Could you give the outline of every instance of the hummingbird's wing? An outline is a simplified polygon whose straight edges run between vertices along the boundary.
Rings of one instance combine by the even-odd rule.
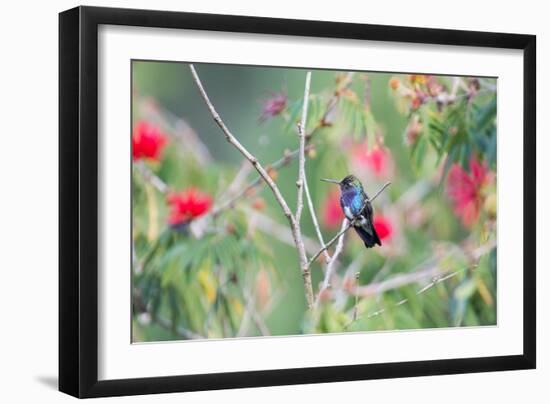
[[[361,214],[364,218],[368,220],[368,222],[372,224],[373,212],[372,204],[371,204],[367,195],[363,190],[363,200],[367,201],[361,213]]]
[[[361,214],[361,222],[359,227],[355,227],[356,231],[364,242],[365,246],[368,248],[370,248],[377,244],[378,245],[382,245],[379,237],[374,226],[373,219],[373,210],[371,202],[367,202]]]

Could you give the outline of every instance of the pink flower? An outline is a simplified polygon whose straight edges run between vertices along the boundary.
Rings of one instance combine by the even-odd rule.
[[[167,142],[166,136],[161,132],[159,128],[145,121],[139,121],[134,127],[132,137],[132,155],[134,160],[143,159],[148,159],[158,161],[163,148]]]
[[[483,196],[481,190],[483,186],[490,182],[493,177],[493,173],[488,169],[486,163],[481,163],[472,157],[470,161],[470,173],[467,173],[459,164],[454,164],[451,168],[448,175],[446,188],[447,194],[452,202],[455,214],[460,217],[464,225],[468,227],[472,225],[477,219],[483,202]]]
[[[376,177],[386,177],[388,174],[392,166],[392,161],[391,152],[386,148],[382,146],[376,145],[370,149],[368,147],[367,142],[354,146],[352,153],[352,157],[354,161],[358,166],[369,169]]]
[[[429,75],[427,79],[426,85],[428,92],[430,96],[435,97],[441,93],[444,89],[443,85],[440,84],[435,76],[434,76]]]
[[[373,225],[381,241],[387,240],[392,237],[393,233],[393,227],[391,221],[387,217],[380,215],[375,215],[373,219]]]
[[[167,201],[170,206],[170,214],[168,219],[169,225],[176,226],[187,222],[206,213],[210,209],[212,202],[211,197],[207,194],[201,192],[194,188],[190,188],[179,193],[172,193],[167,196]]]
[[[260,117],[260,121],[262,122],[270,118],[272,118],[278,115],[285,110],[287,103],[287,96],[283,91],[278,93],[272,93],[271,97],[267,99],[262,102],[262,112]]]
[[[340,202],[339,191],[332,191],[328,196],[324,203],[322,210],[322,216],[324,225],[329,228],[336,228],[340,226],[344,218],[344,215],[341,208]]]

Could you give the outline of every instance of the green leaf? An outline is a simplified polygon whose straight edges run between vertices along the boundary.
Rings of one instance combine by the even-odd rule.
[[[455,289],[454,294],[455,298],[463,300],[468,299],[475,293],[476,289],[476,284],[474,279],[472,278],[467,278]]]
[[[486,129],[491,125],[494,125],[496,117],[497,109],[497,105],[496,96],[491,98],[491,99],[486,105],[479,109],[479,111],[476,117],[476,129],[479,131]]]
[[[216,257],[220,265],[224,270],[229,271],[233,269],[234,265],[234,261],[232,256],[230,252],[227,247],[228,245],[227,238],[223,237],[215,245],[214,249]]]
[[[452,149],[450,153],[447,156],[447,158],[444,165],[442,174],[439,185],[441,187],[446,178],[451,167],[455,160],[455,156],[457,152],[457,150],[456,149]]]
[[[424,136],[420,136],[416,142],[416,146],[414,152],[414,163],[417,168],[420,168],[423,164],[427,148],[427,142]]]

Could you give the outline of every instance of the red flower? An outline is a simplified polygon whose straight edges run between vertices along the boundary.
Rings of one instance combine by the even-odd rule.
[[[285,110],[287,103],[287,96],[283,91],[278,93],[272,93],[271,98],[266,99],[262,103],[262,112],[260,117],[260,121],[262,122],[270,118],[274,117],[278,115]]]
[[[352,153],[354,162],[358,165],[370,169],[377,177],[386,177],[392,165],[391,153],[388,149],[382,146],[376,145],[369,150],[367,143],[363,143],[354,147]]]
[[[393,231],[393,227],[390,220],[386,217],[381,215],[376,215],[373,219],[373,225],[381,241],[391,238]]]
[[[328,196],[323,205],[322,212],[323,221],[326,227],[331,228],[336,228],[340,226],[344,218],[344,215],[341,208],[340,202],[339,191],[332,191]]]
[[[134,127],[132,138],[132,155],[134,160],[144,158],[158,161],[163,148],[167,141],[166,136],[161,132],[159,128],[145,121],[139,121]]]
[[[465,226],[470,226],[477,220],[480,209],[483,203],[483,196],[481,192],[481,188],[490,181],[493,175],[488,169],[486,163],[479,163],[475,158],[471,158],[470,163],[470,173],[467,173],[459,164],[454,164],[451,168],[448,175],[446,189],[447,193],[453,204],[455,214],[461,217],[462,221]]]
[[[167,196],[167,201],[170,206],[170,214],[168,220],[169,224],[173,226],[179,225],[204,214],[210,209],[212,202],[210,196],[194,188],[190,188],[179,193],[172,193]]]

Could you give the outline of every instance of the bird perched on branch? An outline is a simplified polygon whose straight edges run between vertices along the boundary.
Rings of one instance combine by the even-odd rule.
[[[329,179],[322,179],[322,181],[339,184],[340,188],[340,203],[342,210],[347,218],[353,226],[355,230],[362,240],[368,249],[377,245],[381,246],[381,242],[373,224],[373,209],[369,198],[365,192],[361,183],[354,175],[349,175],[340,181]]]

